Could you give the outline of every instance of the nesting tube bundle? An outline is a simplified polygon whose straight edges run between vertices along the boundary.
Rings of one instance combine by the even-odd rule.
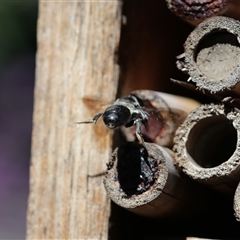
[[[240,22],[228,17],[218,16],[205,20],[194,29],[187,39],[184,45],[185,52],[177,58],[177,67],[181,70],[189,74],[188,83],[175,80],[175,82],[192,90],[200,91],[226,104],[217,104],[203,105],[190,113],[182,125],[178,129],[174,141],[174,149],[176,156],[176,161],[179,167],[189,176],[197,181],[212,187],[223,192],[235,193],[234,200],[234,207],[236,219],[240,220],[240,132],[240,26]],[[233,5],[237,4],[236,11],[239,11],[240,5],[237,1],[232,1]]]
[[[198,88],[207,90],[212,93],[217,93],[226,90],[232,89],[235,94],[239,95],[240,91],[240,86],[239,82],[240,78],[240,22],[231,18],[221,16],[217,16],[204,21],[195,28],[188,37],[184,45],[184,51],[183,58],[178,60],[177,63],[178,68],[187,73],[191,77],[188,79],[195,83]]]
[[[230,109],[222,104],[205,104],[192,111],[184,122],[178,129],[175,136],[173,149],[175,153],[176,161],[178,165],[182,170],[186,174],[197,181],[205,184],[224,192],[231,192],[235,191],[237,185],[240,180],[240,112],[236,109]]]
[[[240,23],[234,19],[218,16],[206,20],[197,26],[187,39],[184,46],[185,50],[184,54],[179,57],[177,63],[178,68],[189,74],[189,81],[193,81],[193,89],[202,89],[217,99],[224,100],[228,103],[234,99],[237,104],[233,105],[219,104],[212,104],[200,105],[194,102],[189,102],[174,96],[170,96],[152,91],[144,90],[132,92],[143,101],[143,108],[150,106],[155,114],[149,115],[148,123],[149,127],[146,132],[142,128],[141,132],[145,140],[151,142],[142,144],[133,142],[119,147],[113,153],[104,180],[104,184],[109,196],[116,204],[137,214],[149,217],[162,217],[181,212],[188,203],[189,198],[193,203],[194,190],[191,184],[202,183],[221,192],[235,194],[234,203],[235,214],[238,220],[240,213],[240,191],[238,186],[240,179],[240,111],[232,106],[238,107],[240,96]],[[135,131],[124,128],[124,135],[128,141],[135,141],[134,135]],[[173,153],[162,146],[173,147]],[[183,107],[178,105],[185,102]]]

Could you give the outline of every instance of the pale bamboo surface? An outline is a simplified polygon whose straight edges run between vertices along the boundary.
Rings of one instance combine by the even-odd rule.
[[[234,197],[234,201],[233,205],[235,213],[236,220],[239,221],[240,221],[240,183],[239,183],[236,189]]]
[[[120,34],[121,2],[113,1],[66,1],[62,2],[40,1],[39,6],[37,63],[33,125],[30,190],[27,224],[27,239],[107,239],[108,229],[108,220],[110,212],[110,202],[103,187],[101,175],[96,175],[105,171],[105,164],[111,152],[111,132],[103,124],[91,125],[74,125],[74,122],[88,119],[101,110],[100,106],[107,104],[115,99],[118,79],[118,66],[114,61],[114,54],[118,45]]]
[[[201,106],[190,113],[184,122],[177,130],[173,148],[176,154],[176,161],[179,167],[189,176],[195,180],[212,187],[222,192],[233,193],[240,179],[239,173],[240,169],[239,150],[240,143],[239,142],[240,129],[239,120],[239,111],[234,109],[228,112],[223,104],[207,104]]]

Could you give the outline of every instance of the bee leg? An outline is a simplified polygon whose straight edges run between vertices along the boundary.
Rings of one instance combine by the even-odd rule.
[[[139,120],[135,120],[134,123],[135,126],[136,124],[136,136],[139,142],[144,145],[144,140],[141,133],[141,127],[142,123],[141,120],[137,119]]]
[[[98,119],[102,116],[103,113],[99,113],[95,115],[94,114],[93,118],[87,121],[77,122],[75,122],[75,124],[79,124],[92,123],[96,123]]]

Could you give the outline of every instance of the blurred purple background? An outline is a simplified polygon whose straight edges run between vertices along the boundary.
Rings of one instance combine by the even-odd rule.
[[[36,25],[38,10],[38,6],[37,1],[8,1],[0,2],[0,30],[1,34],[0,41],[0,239],[25,239],[26,229],[26,219],[27,203],[29,187],[29,171],[32,121],[35,62],[36,42]]]

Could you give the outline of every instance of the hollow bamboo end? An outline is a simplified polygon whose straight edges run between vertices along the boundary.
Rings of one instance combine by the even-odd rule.
[[[119,166],[119,159],[121,162],[121,155],[119,158],[119,151],[121,152],[122,145],[114,151],[111,159],[108,165],[108,169],[104,179],[104,183],[108,196],[118,205],[136,214],[141,215],[146,217],[157,218],[171,215],[179,211],[185,203],[182,199],[186,190],[185,187],[185,178],[181,179],[179,172],[175,167],[173,157],[174,155],[171,151],[152,143],[145,143],[145,146],[148,153],[148,156],[156,161],[157,171],[154,172],[155,182],[149,187],[139,193],[130,193],[125,190],[120,178]],[[134,169],[130,171],[131,176],[131,180],[128,180],[127,187],[131,186],[132,182],[132,176],[136,170]],[[134,161],[134,157],[125,159],[131,165],[132,161]],[[130,149],[126,155],[132,155],[131,150]],[[144,178],[145,174],[141,174],[141,178]],[[130,145],[135,143],[129,143]]]
[[[202,89],[206,89],[211,92],[215,93],[230,88],[237,87],[240,76],[240,25],[239,21],[227,17],[217,16],[218,17],[213,17],[204,21],[196,27],[187,39],[184,45],[185,51],[184,68],[188,73],[192,81],[195,82],[198,87]]]
[[[120,185],[118,167],[118,161],[120,161],[118,153],[119,153],[121,147],[115,149],[110,160],[108,164],[108,169],[105,176],[104,180],[104,184],[110,198],[117,204],[125,208],[134,208],[140,206],[149,202],[158,197],[164,187],[167,177],[167,169],[164,162],[164,156],[154,144],[144,143],[148,153],[148,157],[154,159],[156,162],[157,170],[154,174],[155,180],[152,186],[151,186],[143,192],[139,194],[138,193],[134,194],[129,194],[125,192]],[[132,161],[133,156],[126,154],[127,159],[125,161]],[[131,143],[126,143],[129,144]]]
[[[236,189],[234,197],[234,206],[235,216],[237,221],[240,221],[240,183],[239,183]]]
[[[227,182],[235,182],[239,181],[240,149],[240,114],[238,110],[234,109],[228,109],[222,104],[209,104],[207,105],[203,105],[190,113],[186,120],[178,129],[175,136],[173,149],[175,153],[175,158],[178,165],[184,172],[192,178],[207,184],[217,185],[220,184],[227,184]]]

